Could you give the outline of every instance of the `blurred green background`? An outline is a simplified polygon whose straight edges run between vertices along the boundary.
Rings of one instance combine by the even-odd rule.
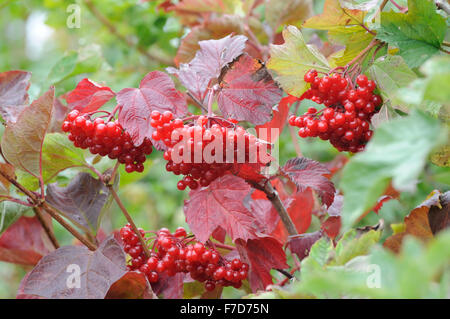
[[[104,0],[100,1],[36,0],[13,1],[1,0],[0,5],[0,72],[19,69],[33,72],[32,83],[29,92],[31,101],[47,90],[50,85],[55,85],[58,96],[74,89],[79,80],[85,77],[106,85],[117,91],[126,87],[136,87],[145,74],[154,70],[163,70],[173,60],[181,39],[188,31],[175,16],[157,9],[157,2],[142,2],[138,0]],[[179,226],[186,226],[183,211],[183,200],[187,198],[187,192],[181,192],[176,189],[178,177],[165,171],[162,153],[155,151],[146,163],[145,173],[121,174],[120,195],[138,225],[149,230],[166,227],[172,230]],[[379,215],[369,214],[360,224],[375,224],[379,217],[385,218],[386,224],[399,222],[435,188],[445,190],[444,180],[448,180],[448,172],[430,164],[419,182],[419,191],[413,195],[405,195],[384,205]],[[21,279],[28,269],[14,265],[0,262],[0,298],[14,298]],[[331,161],[338,153],[330,144],[319,139],[300,139],[295,137],[304,156],[323,162]],[[124,225],[126,221],[116,206],[112,205],[104,218],[102,229],[107,233]],[[290,133],[286,127],[279,141],[280,163],[297,155]],[[74,8],[80,12],[80,28],[69,28],[67,22]],[[55,223],[56,235],[62,244],[70,244],[73,238]],[[243,293],[232,289],[227,289],[223,297],[238,297]],[[68,177],[73,176],[73,172],[68,171],[61,175]],[[114,165],[105,159],[105,168]],[[319,225],[313,222],[311,228],[312,232]],[[112,108],[114,102],[109,102],[105,107]],[[110,24],[102,22],[102,17],[107,19]],[[127,40],[137,45],[130,46]],[[306,109],[307,105],[302,105],[301,110]],[[334,179],[339,179],[339,173]]]

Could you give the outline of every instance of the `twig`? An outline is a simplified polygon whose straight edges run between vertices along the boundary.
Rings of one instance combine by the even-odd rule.
[[[295,277],[288,272],[282,269],[280,269],[276,268],[276,270],[285,276],[287,280],[291,280],[291,279]]]
[[[186,94],[193,100],[195,104],[199,106],[205,113],[207,112],[207,108],[203,105],[203,103],[196,98],[192,93],[188,91]]]
[[[251,185],[265,193],[267,197],[271,202],[274,207],[277,211],[284,225],[290,236],[298,234],[297,230],[281,200],[276,190],[271,185],[270,181],[266,181],[263,186],[259,184],[251,183]]]
[[[89,10],[104,26],[108,28],[110,32],[129,47],[134,47],[151,62],[155,61],[161,64],[171,65],[174,63],[171,59],[150,53],[142,47],[134,43],[129,39],[123,35],[119,33],[115,26],[100,12],[91,0],[84,0],[85,3]]]
[[[15,198],[11,196],[3,195],[2,196],[1,194],[0,199],[4,201],[9,201],[14,202],[21,205],[29,207],[34,207],[34,205],[27,202],[25,202],[19,199]]]
[[[108,184],[105,186],[107,186],[113,197],[130,225],[137,236],[142,246],[146,256],[148,259],[150,256],[150,252],[140,232],[136,226],[133,220],[126,209],[115,190],[114,189],[112,184]]]
[[[35,214],[42,226],[48,237],[55,249],[58,249],[60,246],[53,232],[48,225],[44,219],[42,212],[40,207],[34,207],[33,209],[35,213]]]
[[[377,45],[381,44],[381,42],[379,40],[375,39],[373,39],[366,48],[362,50],[359,54],[348,63],[347,66],[349,66],[356,63],[357,62],[374,47]]]

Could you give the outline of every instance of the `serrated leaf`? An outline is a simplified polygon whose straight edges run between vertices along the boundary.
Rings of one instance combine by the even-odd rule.
[[[117,93],[117,102],[122,106],[119,112],[118,120],[121,125],[130,135],[135,145],[141,145],[145,137],[150,138],[153,130],[150,124],[151,117],[150,116],[152,111],[156,110],[161,112],[170,111],[177,117],[182,117],[187,111],[187,105],[185,99],[181,93],[177,91],[173,82],[167,74],[159,71],[154,71],[147,74],[141,81],[139,88],[126,88]]]
[[[68,104],[69,109],[75,109],[79,110],[84,113],[88,113],[96,110],[111,99],[116,94],[108,87],[102,86],[92,81],[87,78],[85,78],[79,82],[74,90],[69,92],[65,97],[66,101]]]
[[[190,192],[190,199],[185,201],[184,212],[186,216],[186,220],[191,230],[199,241],[205,242],[218,227],[222,227],[233,240],[240,239],[247,240],[255,237],[256,226],[254,222],[254,218],[250,211],[244,205],[244,199],[250,190],[250,186],[241,178],[231,175],[226,175],[213,181],[208,187],[204,187]]]
[[[373,246],[380,240],[381,235],[381,231],[370,230],[370,231],[365,233],[360,236],[347,241],[341,250],[336,250],[335,258],[332,264],[335,265],[343,265],[352,259],[358,256],[367,255],[370,251]]]
[[[100,224],[101,218],[100,214],[104,205],[106,204],[109,194],[109,192],[105,185],[99,180],[94,178],[88,173],[81,172],[73,179],[72,179],[67,187],[59,187],[57,183],[49,184],[47,188],[46,198],[49,204],[61,211],[69,220],[89,231],[95,234]]]
[[[10,226],[31,208],[14,202],[8,201],[4,201],[0,203],[0,235]]]
[[[263,124],[270,120],[273,106],[279,102],[282,96],[282,92],[275,83],[266,68],[257,60],[252,58],[245,53],[223,70],[219,80],[220,90],[217,96],[218,105],[224,117],[230,117],[239,121],[247,121],[254,124]]]
[[[427,0],[408,0],[408,13],[384,12],[381,13],[380,25],[377,31],[377,38],[388,43],[396,46],[400,49],[399,53],[410,67],[416,67],[420,65],[432,55],[438,52],[444,38],[447,28],[446,23],[444,18],[436,12],[436,7],[433,1]]]
[[[284,45],[270,45],[270,53],[271,57],[266,66],[277,73],[275,80],[279,82],[284,91],[299,98],[307,88],[307,84],[303,78],[304,74],[310,69],[315,69],[321,72],[328,72],[330,69],[328,62],[324,56],[313,46],[305,43],[302,33],[295,26],[289,26],[283,30]]]
[[[120,246],[114,238],[110,237],[102,242],[99,248],[95,251],[91,251],[83,246],[65,246],[60,248],[41,259],[23,283],[23,293],[38,296],[46,298],[71,299],[101,299],[106,296],[110,287],[126,273],[125,258],[125,254]],[[80,288],[66,284],[71,282],[69,276],[79,270],[80,282]]]
[[[316,241],[320,239],[323,235],[323,231],[315,231],[317,232],[301,234],[289,237],[288,243],[287,244],[291,252],[296,254],[300,260],[302,260],[309,255],[310,250]]]
[[[5,121],[14,122],[16,121],[18,116],[28,102],[28,91],[30,84],[31,73],[23,71],[8,71],[0,73],[0,113]]]
[[[408,112],[408,109],[397,103],[395,97],[398,89],[407,85],[417,78],[416,74],[412,71],[400,56],[394,56],[388,55],[388,56],[377,59],[370,67],[367,71],[370,76],[376,83],[377,87],[380,91],[384,101],[390,100],[393,106],[400,109],[405,112]]]
[[[59,82],[72,74],[76,66],[78,58],[78,53],[73,51],[67,55],[59,59],[54,65],[50,71],[48,77],[48,81],[51,85]]]
[[[279,269],[284,269],[288,267],[286,263],[286,256],[281,243],[274,238],[269,236],[265,236],[254,239],[251,239],[246,242],[241,239],[237,241],[236,245],[242,260],[250,265],[249,274],[249,282],[253,292],[260,290],[264,290],[269,285],[273,283],[273,280],[269,270],[276,268]]]
[[[17,168],[27,172],[36,177],[41,176],[41,154],[43,141],[51,120],[52,112],[54,101],[54,89],[53,87],[37,100],[23,110],[15,123],[8,123],[3,135],[1,143],[2,152],[6,159]]]
[[[344,229],[348,228],[360,216],[368,209],[374,206],[379,198],[388,186],[391,179],[395,189],[402,191],[414,189],[416,181],[425,163],[427,157],[433,148],[445,141],[446,136],[438,121],[418,111],[414,111],[410,116],[396,119],[381,125],[375,132],[373,137],[366,147],[365,151],[352,157],[344,169],[341,184],[344,195],[344,203],[342,215]]]
[[[310,159],[298,157],[288,160],[282,169],[282,173],[288,176],[297,186],[300,192],[309,187],[317,192],[324,203],[329,207],[333,202],[335,191],[334,185],[329,179],[324,176],[330,173],[324,165]]]

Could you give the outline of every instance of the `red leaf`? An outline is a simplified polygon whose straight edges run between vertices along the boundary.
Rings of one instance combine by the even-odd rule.
[[[241,35],[235,36],[230,35],[218,40],[206,40],[198,42],[200,48],[193,59],[187,64],[181,64],[179,69],[171,68],[166,69],[170,72],[177,75],[183,85],[198,98],[203,101],[204,95],[210,81],[219,77],[222,69],[224,67],[242,53],[245,48],[246,37]]]
[[[393,197],[388,195],[382,195],[378,200],[376,205],[374,206],[373,211],[378,214],[379,211],[382,207],[384,203],[392,199],[393,199]]]
[[[91,251],[83,246],[65,246],[58,249],[46,256],[42,258],[36,266],[31,272],[23,284],[23,293],[27,295],[32,295],[49,298],[92,299],[103,299],[113,284],[125,275],[126,271],[125,260],[125,255],[122,249],[115,239],[111,236],[109,239],[104,241],[96,251]],[[79,286],[77,289],[76,273],[80,274]],[[68,286],[69,281],[73,286]],[[73,277],[69,277],[72,273]]]
[[[73,91],[69,92],[65,98],[69,108],[72,109],[76,109],[84,113],[92,112],[98,109],[116,95],[109,87],[102,86],[92,81],[87,78],[82,79]]]
[[[256,124],[263,124],[270,120],[273,106],[279,102],[282,96],[282,92],[275,83],[273,79],[263,64],[257,60],[252,58],[248,54],[243,54],[227,67],[223,69],[219,81],[221,89],[218,94],[217,101],[222,114],[226,117],[230,117],[240,121],[247,121]]]
[[[166,299],[181,299],[183,296],[183,285],[185,276],[185,273],[177,273],[174,277],[169,277],[166,271],[160,274],[158,282],[152,285],[153,290],[155,294],[159,296],[162,295]]]
[[[336,193],[334,197],[334,199],[332,205],[329,206],[327,212],[329,216],[340,216],[341,214],[343,203],[344,198],[343,196]]]
[[[341,217],[339,216],[331,216],[322,224],[321,229],[332,239],[333,239],[339,234],[341,226]]]
[[[31,73],[23,71],[10,71],[6,72],[0,73],[0,113],[4,120],[8,122],[16,122],[17,118],[22,110],[25,108],[28,103],[28,91],[30,84]]]
[[[127,272],[124,276],[114,283],[109,289],[105,299],[152,299],[156,298],[152,291],[151,286],[146,277],[143,273],[137,272]]]
[[[333,183],[323,175],[329,174],[328,169],[322,164],[313,160],[301,157],[288,160],[282,170],[282,172],[290,178],[297,186],[300,192],[301,191],[309,187],[317,192],[324,203],[328,206],[332,204],[334,197],[335,189]]]
[[[185,201],[184,210],[186,216],[186,220],[197,239],[204,243],[218,227],[222,227],[233,240],[240,238],[246,240],[255,237],[256,226],[254,222],[254,217],[248,209],[244,205],[243,201],[250,190],[250,186],[242,179],[233,175],[225,175],[212,182],[208,187],[204,187],[190,192],[190,199]]]
[[[46,255],[53,250],[53,247],[49,241],[46,234],[39,221],[36,217],[28,217],[22,216],[3,233],[0,238],[0,260],[7,262],[26,265],[36,265],[42,257]]]
[[[257,134],[258,138],[263,139],[271,143],[275,143],[279,136],[283,130],[288,116],[291,105],[299,100],[298,98],[290,95],[286,97],[282,98],[276,109],[273,110],[273,117],[271,121],[264,124],[255,127]]]
[[[288,245],[289,249],[298,256],[300,260],[301,260],[308,256],[310,249],[315,242],[320,239],[323,235],[323,231],[316,231],[316,232],[297,235],[289,237]]]
[[[182,94],[176,90],[173,82],[167,74],[159,71],[154,71],[147,74],[142,80],[138,89],[134,88],[126,88],[117,93],[117,101],[122,107],[119,112],[119,121],[123,128],[129,132],[135,145],[140,145],[146,137],[150,138],[153,130],[150,124],[152,110],[156,110],[161,112],[170,111],[177,117],[181,117],[186,113],[187,109],[186,101]]]
[[[264,236],[256,239],[249,239],[246,243],[242,240],[236,241],[236,246],[241,256],[242,260],[250,265],[249,278],[249,282],[252,289],[254,291],[265,289],[268,285],[273,284],[272,278],[270,270],[275,268],[282,269],[290,267],[286,263],[286,255],[280,242],[274,238],[269,236]]]

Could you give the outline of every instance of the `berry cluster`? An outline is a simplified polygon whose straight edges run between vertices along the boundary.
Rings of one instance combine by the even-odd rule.
[[[123,250],[130,255],[131,259],[128,269],[143,272],[147,277],[150,283],[154,283],[158,282],[161,273],[165,272],[169,276],[173,276],[177,273],[189,273],[192,279],[203,282],[206,290],[210,291],[214,290],[216,286],[232,286],[236,288],[240,288],[243,282],[247,277],[249,265],[236,258],[230,261],[220,256],[219,252],[214,249],[207,247],[203,244],[187,237],[185,229],[181,227],[172,233],[164,227],[155,233],[151,255],[148,259],[145,256],[143,248],[138,239],[138,236],[134,233],[129,224],[128,224],[120,230],[121,237],[125,245]],[[144,237],[145,231],[138,229]]]
[[[67,116],[62,125],[62,131],[69,133],[68,138],[73,142],[75,146],[84,149],[88,149],[93,154],[98,154],[102,156],[107,156],[111,159],[117,159],[121,164],[125,164],[125,170],[129,173],[134,171],[139,172],[143,172],[144,168],[144,163],[147,155],[152,153],[152,141],[146,137],[140,146],[134,146],[130,135],[125,131],[117,121],[109,121],[105,123],[104,119],[99,117],[92,121],[90,115],[81,113],[77,110],[73,110]]]
[[[267,150],[270,146],[260,141],[253,135],[246,132],[244,128],[236,125],[236,121],[217,118],[209,118],[205,116],[197,116],[193,122],[185,124],[183,120],[173,117],[172,113],[168,111],[161,113],[154,110],[151,115],[151,125],[155,130],[151,137],[156,141],[162,140],[168,148],[164,155],[164,159],[168,161],[165,169],[172,172],[176,175],[184,175],[183,179],[177,183],[178,190],[184,190],[187,186],[191,189],[208,186],[212,181],[221,176],[231,169],[235,163],[255,163],[260,169],[270,161]],[[205,148],[214,141],[220,141],[220,145],[222,154],[216,153],[216,149],[211,151],[211,158],[207,159],[204,155]],[[173,157],[173,152],[177,152],[177,159]]]
[[[366,144],[370,139],[373,133],[370,129],[370,122],[373,115],[378,112],[382,102],[381,97],[373,92],[376,87],[375,82],[369,79],[363,74],[358,75],[356,79],[357,88],[352,88],[353,86],[350,80],[342,77],[337,72],[329,76],[319,77],[316,70],[309,70],[304,76],[305,82],[310,83],[311,87],[302,95],[301,99],[309,99],[319,104],[323,104],[326,107],[319,111],[311,106],[306,113],[301,116],[292,116],[288,119],[290,125],[299,127],[299,137],[318,137],[324,140],[330,140],[331,144],[340,151],[358,152],[363,150]]]

